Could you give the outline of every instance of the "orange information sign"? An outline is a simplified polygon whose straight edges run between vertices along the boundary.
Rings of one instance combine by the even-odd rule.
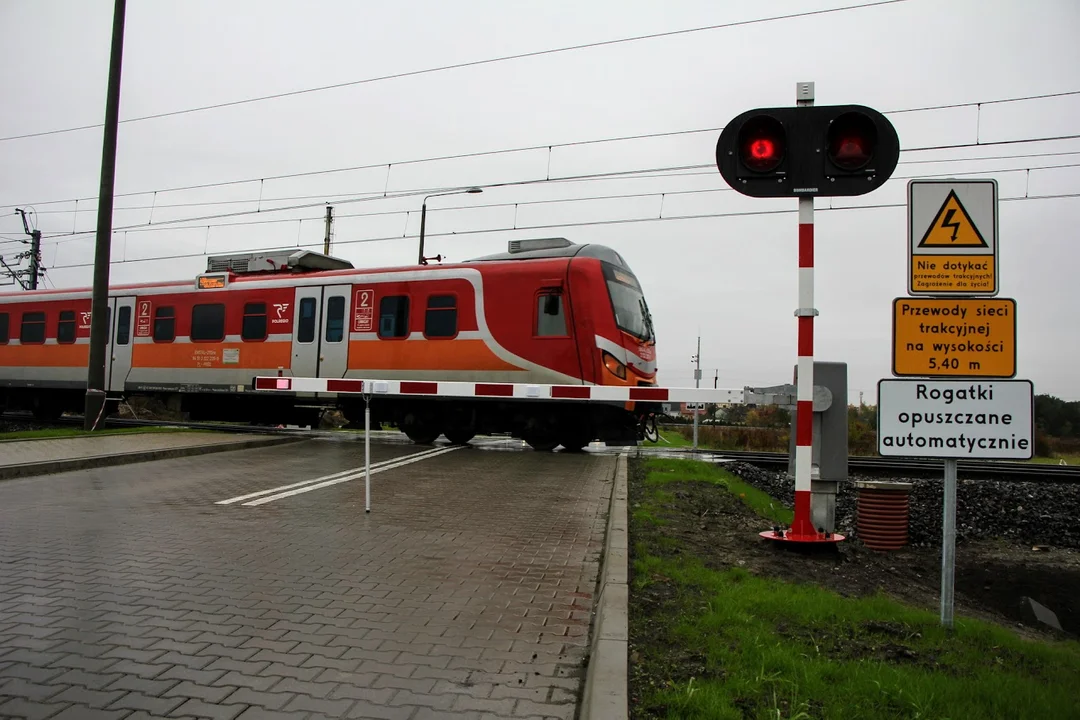
[[[1012,299],[895,298],[894,302],[893,323],[893,374],[897,376],[944,377],[985,377],[1010,378],[1016,375],[1016,302]]]
[[[197,278],[197,289],[219,289],[227,287],[228,276],[224,274],[216,274],[212,275],[199,275]]]

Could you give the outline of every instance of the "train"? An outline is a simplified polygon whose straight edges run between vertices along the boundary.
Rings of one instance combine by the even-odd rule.
[[[139,396],[157,398],[189,420],[316,426],[326,409],[338,409],[350,423],[363,422],[364,402],[355,396],[332,393],[253,393],[253,378],[263,376],[580,385],[656,386],[656,336],[642,287],[624,258],[610,247],[558,237],[511,240],[506,251],[460,262],[360,269],[339,257],[300,249],[208,256],[206,270],[193,279],[110,286],[107,305],[106,414],[116,413],[120,403]],[[616,445],[635,444],[654,428],[659,405],[647,402],[573,403],[518,401],[508,398],[377,397],[370,404],[372,427],[395,426],[417,444],[431,444],[440,436],[461,445],[480,434],[509,434],[540,450],[580,450],[594,440]],[[0,410],[29,411],[45,422],[84,408],[90,343],[91,289],[39,290],[0,294]]]

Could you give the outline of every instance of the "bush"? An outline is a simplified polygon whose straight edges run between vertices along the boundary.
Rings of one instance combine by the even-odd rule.
[[[732,451],[787,452],[790,434],[787,429],[717,426],[699,426],[699,446]],[[693,440],[693,427],[680,427],[679,432],[688,442]]]

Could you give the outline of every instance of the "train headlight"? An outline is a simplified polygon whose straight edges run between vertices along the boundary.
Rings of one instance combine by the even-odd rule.
[[[625,380],[627,375],[627,370],[625,365],[608,352],[604,351],[602,355],[605,367],[613,374],[619,378]]]

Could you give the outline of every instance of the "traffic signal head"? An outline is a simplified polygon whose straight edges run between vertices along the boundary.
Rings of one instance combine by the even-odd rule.
[[[880,113],[862,105],[806,106],[760,109],[743,112],[726,125],[717,143],[716,158],[718,168],[728,184],[741,193],[755,197],[837,196],[861,195],[880,187],[891,175],[898,161],[899,141],[893,125]]]

